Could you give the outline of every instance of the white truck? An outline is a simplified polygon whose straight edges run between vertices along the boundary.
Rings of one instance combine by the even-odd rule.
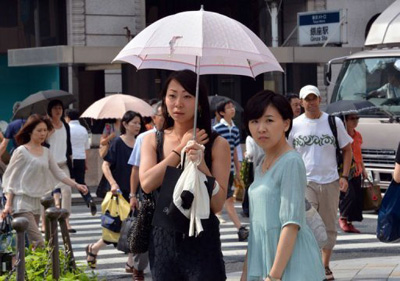
[[[362,152],[365,165],[374,180],[380,184],[382,188],[386,188],[392,179],[395,155],[400,139],[400,0],[397,0],[384,11],[373,23],[367,37],[365,44],[365,50],[343,58],[337,58],[328,62],[325,69],[325,84],[329,86],[331,75],[331,64],[342,61],[342,66],[335,84],[331,98],[331,103],[341,100],[368,100],[378,108],[365,111],[360,113],[360,121],[357,129],[362,134],[363,140]]]

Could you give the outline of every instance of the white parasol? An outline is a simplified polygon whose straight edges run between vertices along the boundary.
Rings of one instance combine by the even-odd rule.
[[[277,60],[262,41],[248,28],[239,22],[221,14],[204,11],[202,8],[198,11],[183,12],[163,18],[147,27],[128,43],[113,60],[127,62],[134,65],[138,69],[160,69],[177,70],[190,69],[199,75],[210,74],[229,74],[255,77],[263,72],[274,71],[283,71]],[[199,77],[197,77],[196,94],[196,109],[198,105],[198,89]],[[195,111],[194,122],[194,133],[197,126],[197,111]]]

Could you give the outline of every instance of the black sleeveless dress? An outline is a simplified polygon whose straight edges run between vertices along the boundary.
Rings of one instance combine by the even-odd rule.
[[[154,281],[221,281],[226,280],[225,267],[221,247],[219,227],[219,219],[211,212],[208,220],[202,220],[204,230],[198,237],[189,237],[182,233],[173,231],[157,226],[153,226],[150,237],[149,252],[149,258],[152,277]],[[157,148],[158,162],[162,160],[163,137],[162,132],[157,134]],[[216,136],[214,136],[210,139],[214,140]]]

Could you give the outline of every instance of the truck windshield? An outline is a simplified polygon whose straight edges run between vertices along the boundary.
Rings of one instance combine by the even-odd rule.
[[[400,58],[392,58],[365,58],[349,60],[345,61],[338,78],[333,93],[331,102],[342,100],[367,100],[373,103],[377,108],[360,112],[359,116],[378,116],[390,114],[391,115],[400,115]]]

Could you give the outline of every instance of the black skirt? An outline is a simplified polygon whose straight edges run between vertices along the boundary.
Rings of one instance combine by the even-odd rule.
[[[209,219],[203,222],[204,231],[197,237],[190,237],[181,233],[165,229],[161,227],[153,226],[150,239],[149,252],[149,258],[152,277],[154,281],[201,281],[207,280],[220,281],[226,280],[225,267],[222,254],[218,220],[213,213]]]

